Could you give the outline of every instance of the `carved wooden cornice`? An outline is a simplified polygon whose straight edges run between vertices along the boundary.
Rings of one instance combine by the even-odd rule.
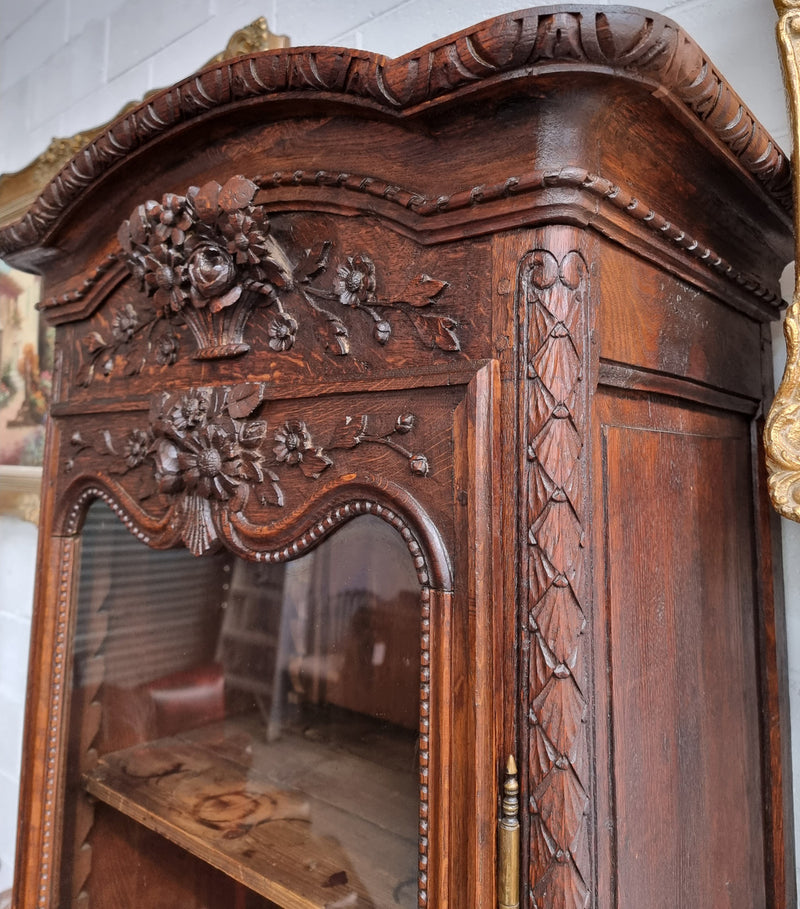
[[[703,128],[788,213],[791,208],[791,181],[789,160],[697,46],[675,23],[658,15],[633,9],[570,6],[533,9],[498,17],[396,59],[360,51],[335,48],[301,48],[254,54],[209,67],[168,89],[159,92],[100,132],[56,175],[22,219],[0,231],[0,256],[40,242],[82,191],[96,182],[121,158],[177,125],[214,110],[231,108],[257,97],[269,101],[300,95],[333,99],[403,117],[459,95],[466,95],[500,81],[527,80],[555,72],[589,68],[650,86],[672,109],[703,124]]]

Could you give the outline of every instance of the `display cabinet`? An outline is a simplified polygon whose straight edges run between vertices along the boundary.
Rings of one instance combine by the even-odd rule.
[[[56,327],[56,370],[47,448],[15,891],[17,908],[387,907],[786,907],[794,902],[783,623],[776,545],[759,461],[759,429],[770,380],[769,322],[780,315],[779,273],[792,252],[788,161],[694,43],[671,22],[649,12],[607,7],[551,7],[501,16],[396,60],[342,48],[283,49],[213,64],[119,118],[63,168],[20,222],[0,231],[0,254],[45,276],[44,316]]]

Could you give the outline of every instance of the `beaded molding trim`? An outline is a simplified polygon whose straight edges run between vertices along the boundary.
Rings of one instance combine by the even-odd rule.
[[[320,187],[366,195],[378,198],[425,218],[548,188],[570,188],[582,190],[597,198],[607,201],[621,212],[716,273],[757,297],[766,304],[781,305],[781,295],[762,284],[755,276],[741,272],[711,248],[705,245],[632,194],[604,177],[577,166],[565,166],[557,170],[535,171],[519,176],[512,176],[497,184],[480,184],[467,190],[433,196],[427,196],[371,176],[357,175],[345,172],[313,171],[276,172],[270,176],[258,175],[253,180],[263,191],[291,186]],[[80,288],[39,304],[44,311],[85,299],[118,258],[110,254],[84,281]]]
[[[53,834],[55,814],[54,808],[56,796],[55,792],[57,772],[56,758],[60,734],[63,700],[68,602],[71,589],[70,581],[74,563],[75,540],[65,538],[61,544],[62,563],[59,586],[52,673],[49,718],[47,737],[46,769],[44,803],[44,816],[42,820],[41,855],[37,906],[41,909],[47,909],[53,880]]]
[[[330,512],[290,544],[280,549],[256,551],[255,561],[277,563],[286,562],[302,555],[327,536],[337,527],[356,516],[371,514],[385,521],[398,531],[411,554],[421,588],[420,610],[419,764],[418,905],[422,909],[427,906],[428,868],[430,688],[430,572],[419,541],[405,520],[393,510],[377,502],[363,499],[342,505]],[[52,806],[55,792],[55,742],[58,732],[60,695],[63,685],[63,667],[66,618],[74,541],[68,536],[64,544],[70,556],[64,559],[59,597],[59,612],[57,638],[60,643],[56,650],[56,671],[54,675],[47,775],[46,805]],[[77,535],[80,517],[88,503],[95,500],[102,500],[137,539],[146,544],[151,542],[151,536],[141,530],[133,519],[108,492],[97,486],[90,486],[82,490],[70,509],[65,524],[67,535]],[[47,903],[50,844],[52,836],[52,819],[44,827],[39,909],[46,909]]]

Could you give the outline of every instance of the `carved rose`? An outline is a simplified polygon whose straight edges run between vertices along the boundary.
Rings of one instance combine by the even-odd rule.
[[[196,247],[190,255],[187,266],[188,275],[191,285],[191,300],[197,308],[202,308],[209,304],[212,311],[216,312],[236,302],[242,293],[242,286],[234,286],[237,277],[234,263],[228,252],[215,243],[207,242]]]
[[[376,286],[374,264],[370,258],[364,255],[359,255],[352,257],[347,257],[347,265],[340,265],[337,269],[338,278],[334,283],[334,291],[343,305],[352,306],[369,302],[373,300]]]

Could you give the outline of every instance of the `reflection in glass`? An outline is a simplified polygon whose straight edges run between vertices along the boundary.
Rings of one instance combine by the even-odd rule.
[[[64,855],[64,887],[101,905],[111,904],[105,875],[92,878],[90,866],[127,864],[125,881],[113,894],[115,909],[143,905],[226,906],[415,907],[417,883],[419,660],[419,585],[411,557],[399,534],[378,518],[363,515],[344,526],[313,551],[288,564],[254,563],[221,552],[198,560],[182,550],[155,551],[136,541],[101,503],[91,507],[83,533],[75,651],[67,826],[74,856]],[[147,862],[172,853],[173,880],[152,884]]]

